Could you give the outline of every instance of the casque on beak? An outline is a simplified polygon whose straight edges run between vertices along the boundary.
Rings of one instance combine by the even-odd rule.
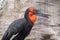
[[[41,13],[40,10],[35,10],[35,13],[34,14],[38,16],[43,16],[41,17],[49,18],[50,15],[48,14]]]

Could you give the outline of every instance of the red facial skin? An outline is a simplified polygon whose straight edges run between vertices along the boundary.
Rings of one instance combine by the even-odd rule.
[[[29,11],[33,13],[35,10],[36,9],[32,7],[28,9],[31,10]]]
[[[35,14],[34,16],[33,12],[36,10],[34,8],[30,8],[29,17],[32,23],[35,23],[37,18]]]

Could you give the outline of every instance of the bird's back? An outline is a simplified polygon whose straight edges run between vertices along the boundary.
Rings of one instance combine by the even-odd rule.
[[[8,29],[12,28],[10,29],[12,29],[17,33],[23,29],[26,24],[26,19],[25,18],[21,18],[23,19],[19,19],[12,22],[14,23],[11,23]]]

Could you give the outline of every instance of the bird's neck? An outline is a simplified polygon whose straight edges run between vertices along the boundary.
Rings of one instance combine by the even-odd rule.
[[[24,17],[28,23],[33,24],[35,23],[32,23],[28,15],[26,14]]]
[[[30,19],[29,17],[26,19],[28,23],[34,24]]]

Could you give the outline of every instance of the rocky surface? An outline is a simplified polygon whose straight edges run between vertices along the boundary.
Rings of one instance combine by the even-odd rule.
[[[24,13],[27,8],[31,7],[35,7],[35,8],[40,10],[41,13],[43,13],[51,15],[51,16],[48,17],[50,18],[45,18],[40,16],[36,16],[38,17],[37,20],[37,21],[32,29],[30,35],[24,40],[60,40],[60,21],[59,23],[60,19],[59,20],[60,16],[60,0],[4,0],[3,4],[0,10],[0,40],[1,40],[2,37],[4,33],[12,21],[17,20],[15,19],[23,18],[24,17]]]

